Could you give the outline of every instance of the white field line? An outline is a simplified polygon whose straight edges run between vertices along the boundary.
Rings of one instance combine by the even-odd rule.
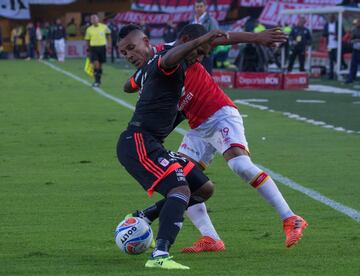
[[[261,169],[268,172],[274,179],[280,183],[304,194],[310,197],[316,201],[320,202],[330,207],[339,212],[344,214],[359,223],[360,223],[360,212],[354,209],[328,198],[317,192],[311,189],[305,187],[286,177],[272,171],[260,165],[258,165]],[[41,62],[57,71],[62,73],[69,77],[82,83],[91,88],[91,84],[87,81],[69,72],[62,69],[55,65],[45,61]],[[129,109],[134,110],[134,106],[126,102],[107,93],[100,88],[94,88],[92,89],[102,96],[107,98]],[[182,128],[176,128],[175,131],[183,136],[187,131]]]
[[[296,102],[299,103],[316,103],[314,104],[321,103],[326,103],[326,101],[322,100],[313,100],[301,99],[297,99]]]
[[[360,91],[358,91],[354,90],[345,88],[341,88],[332,86],[324,85],[309,85],[309,87],[304,90],[308,91],[324,93],[343,94],[355,94]]]
[[[269,102],[269,100],[267,99],[263,99],[252,98],[248,99],[242,99],[247,102],[250,102],[257,103],[255,102],[260,103]]]
[[[330,129],[340,132],[342,132],[350,134],[360,134],[360,131],[349,130],[342,127],[337,127],[326,123],[321,121],[318,121],[304,117],[300,116],[300,115],[289,112],[284,112],[278,111],[281,113],[285,116],[291,119],[292,119],[305,122],[316,126],[319,126],[323,128]],[[275,110],[271,109],[266,106],[250,103],[245,100],[241,100],[237,99],[237,100],[233,101],[238,104],[244,105],[258,109],[263,110],[265,110],[271,112],[275,112]]]

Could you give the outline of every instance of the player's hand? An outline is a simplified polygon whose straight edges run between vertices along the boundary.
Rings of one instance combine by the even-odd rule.
[[[203,43],[210,43],[217,38],[224,37],[227,39],[229,39],[229,35],[228,33],[221,30],[213,30],[209,32],[200,38],[204,39],[203,40]]]
[[[278,27],[270,29],[269,29],[259,33],[257,33],[257,43],[269,47],[277,46],[275,45],[278,44],[283,43],[287,41],[287,35],[281,31],[282,30]]]

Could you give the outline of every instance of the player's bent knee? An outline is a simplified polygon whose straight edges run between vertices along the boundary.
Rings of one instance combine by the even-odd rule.
[[[168,192],[167,197],[167,198],[172,197],[176,197],[185,201],[188,203],[189,203],[190,198],[191,194],[190,187],[189,189],[188,185],[184,185],[180,186],[173,188]]]
[[[247,150],[240,147],[234,146],[235,147],[231,147],[223,153],[223,156],[224,158],[227,162],[232,159],[241,156],[249,156],[249,152]]]
[[[238,156],[229,160],[228,159],[228,164],[231,169],[244,180],[244,181],[249,182],[254,179],[255,176],[262,172],[255,164],[253,164],[249,156],[243,155],[242,156]]]
[[[200,197],[204,200],[201,201],[205,201],[207,200],[213,195],[215,187],[212,181],[209,180],[197,190],[193,193],[192,194],[193,197]]]

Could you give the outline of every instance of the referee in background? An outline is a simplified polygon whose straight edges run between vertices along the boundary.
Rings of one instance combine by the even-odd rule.
[[[94,69],[94,74],[95,82],[93,83],[93,87],[99,87],[101,83],[102,68],[102,64],[106,62],[106,49],[107,41],[111,32],[105,24],[99,23],[99,17],[95,14],[91,16],[91,24],[86,30],[85,36],[85,40],[87,40],[88,46],[88,52],[90,56],[90,59]]]

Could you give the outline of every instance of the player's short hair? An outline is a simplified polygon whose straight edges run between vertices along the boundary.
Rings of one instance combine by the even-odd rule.
[[[184,26],[184,27],[180,32],[178,36],[178,38],[182,38],[181,37],[186,35],[187,36],[192,40],[197,38],[207,33],[207,31],[203,25],[199,24],[191,24]]]
[[[142,29],[139,25],[133,24],[129,24],[124,26],[120,29],[118,36],[119,41],[120,40],[124,38],[130,33],[133,31],[137,30],[142,31]]]
[[[207,1],[205,0],[195,0],[195,3],[202,3],[206,6],[207,5]]]

